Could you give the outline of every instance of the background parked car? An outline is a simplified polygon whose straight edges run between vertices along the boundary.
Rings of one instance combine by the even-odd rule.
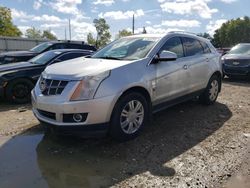
[[[18,62],[27,61],[41,53],[51,50],[60,49],[82,49],[87,50],[96,51],[96,48],[93,46],[88,45],[81,42],[64,41],[52,41],[50,42],[46,42],[38,45],[28,51],[15,51],[5,52],[0,54],[0,65],[2,64],[13,63]]]
[[[80,57],[92,54],[94,52],[88,50],[66,49],[62,49],[58,50],[52,50],[41,54],[37,56],[26,62],[13,63],[0,66],[0,98],[5,98],[9,101],[17,103],[24,103],[30,101],[30,92],[33,88],[40,75],[43,71],[48,65],[71,59]]]
[[[217,52],[221,54],[222,56],[229,52],[231,49],[232,48],[217,48]]]
[[[250,43],[241,43],[232,48],[227,54],[222,57],[222,62],[223,72],[225,76],[231,77],[250,76]]]

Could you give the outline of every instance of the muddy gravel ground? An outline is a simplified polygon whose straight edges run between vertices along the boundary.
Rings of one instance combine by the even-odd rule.
[[[31,187],[107,187],[111,186],[118,187],[217,187],[239,188],[249,187],[250,171],[250,81],[240,81],[224,80],[223,87],[217,103],[211,106],[204,106],[194,101],[184,103],[155,114],[152,121],[137,139],[124,143],[118,143],[107,138],[91,139],[85,139],[77,137],[64,137],[45,132],[43,128],[33,116],[30,105],[11,105],[4,102],[0,103],[0,188]]]

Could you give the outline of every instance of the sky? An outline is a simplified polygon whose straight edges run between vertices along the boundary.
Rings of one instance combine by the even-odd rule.
[[[34,27],[41,30],[49,30],[56,35],[58,39],[65,39],[66,32],[66,39],[69,39],[68,22],[70,18],[71,24],[71,40],[86,40],[86,36],[90,32],[95,36],[97,32],[92,21],[97,18],[105,18],[110,27],[110,31],[112,35],[113,40],[118,32],[123,29],[131,30],[132,26],[132,18],[134,13],[135,19],[135,33],[141,33],[145,26],[147,33],[156,33],[163,34],[171,30],[182,30],[195,33],[200,33],[207,32],[212,36],[215,30],[219,28],[222,24],[228,20],[246,16],[250,16],[250,0],[0,0],[0,6],[4,6],[11,9],[14,24],[24,33],[27,28]]]

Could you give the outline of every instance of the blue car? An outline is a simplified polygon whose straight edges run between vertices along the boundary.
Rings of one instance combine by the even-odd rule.
[[[250,43],[240,43],[231,49],[227,54],[222,57],[222,66],[224,75],[228,76],[229,78],[240,77],[250,77]]]

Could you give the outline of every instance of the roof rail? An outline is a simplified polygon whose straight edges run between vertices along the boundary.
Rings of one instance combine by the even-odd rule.
[[[197,33],[189,32],[185,31],[181,31],[175,30],[177,31],[169,31],[169,33],[178,33],[189,34],[196,35],[197,37]]]

